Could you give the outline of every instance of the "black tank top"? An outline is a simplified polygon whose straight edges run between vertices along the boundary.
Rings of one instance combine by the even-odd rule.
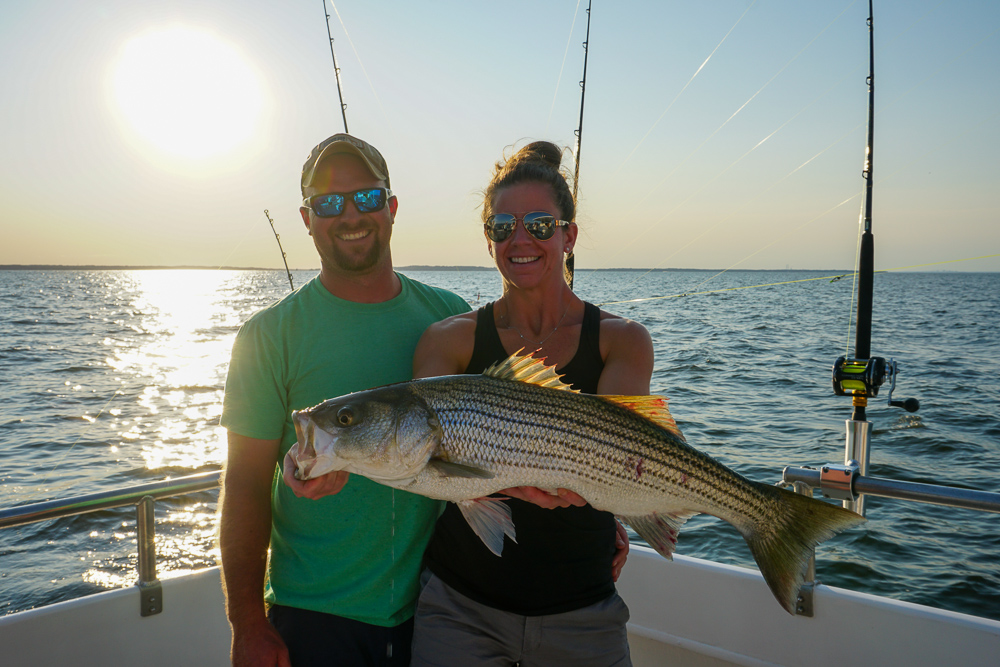
[[[494,556],[471,529],[455,504],[449,502],[437,523],[425,556],[428,567],[447,584],[469,598],[498,609],[529,616],[567,612],[593,604],[613,595],[612,562],[615,551],[615,521],[612,514],[596,510],[589,505],[548,510],[517,499],[509,499],[518,542],[505,538],[502,558]],[[586,302],[577,352],[571,361],[558,371],[572,387],[586,393],[596,393],[598,381],[604,366],[599,347],[600,309]],[[492,364],[508,357],[497,332],[491,303],[478,310],[474,350],[465,373],[480,373]]]

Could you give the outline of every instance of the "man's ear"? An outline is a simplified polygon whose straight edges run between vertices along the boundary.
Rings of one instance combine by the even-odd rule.
[[[301,216],[310,236],[312,235],[311,228],[311,223],[309,215],[309,210],[305,207],[300,207],[300,212]]]

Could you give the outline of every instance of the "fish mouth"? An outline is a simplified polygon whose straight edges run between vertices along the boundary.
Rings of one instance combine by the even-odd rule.
[[[337,456],[336,437],[317,427],[306,411],[293,411],[292,419],[298,441],[293,444],[288,453],[295,464],[295,478],[302,480],[311,479],[333,471],[345,470],[350,463]]]

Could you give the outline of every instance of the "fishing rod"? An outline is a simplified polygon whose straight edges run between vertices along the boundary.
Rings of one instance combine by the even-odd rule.
[[[874,114],[875,86],[873,0],[869,0],[869,15],[867,21],[869,34],[868,121],[865,156],[863,172],[865,195],[860,217],[861,235],[858,263],[858,284],[854,357],[841,356],[835,361],[833,369],[833,388],[836,395],[852,396],[853,412],[851,419],[846,422],[847,430],[844,466],[827,466],[823,469],[846,478],[867,475],[869,460],[869,442],[872,423],[867,420],[866,410],[869,399],[877,397],[879,389],[887,380],[891,382],[888,401],[890,406],[903,408],[911,413],[919,409],[919,402],[913,398],[895,402],[892,397],[899,368],[895,361],[871,356],[871,334],[873,303],[874,241],[872,230]],[[841,497],[846,507],[864,515],[864,496],[856,496],[852,490],[848,497]]]
[[[330,16],[327,11],[326,4],[326,0],[322,0],[324,9],[324,13],[330,48],[331,55],[335,72],[338,94],[343,121],[345,133],[349,133],[346,116],[346,105],[343,101],[342,89],[340,75],[340,69],[337,65],[333,43],[334,41],[329,24],[329,20]]]
[[[268,210],[264,209],[265,215],[270,225],[279,247],[280,252],[281,252],[288,279],[292,290],[294,291],[294,285],[292,280],[292,276],[288,267],[286,255],[280,242],[280,237],[275,228],[273,221],[270,216]]]
[[[575,165],[573,183],[573,198],[574,206],[577,207],[577,197],[582,141],[587,65],[589,50],[589,33],[591,18],[591,12],[592,0],[588,0],[587,15],[587,24],[585,40],[583,44],[584,54],[583,74],[580,82],[581,92],[581,102],[578,128],[574,132],[576,137],[575,156]],[[565,272],[569,286],[572,290],[574,277],[575,257],[571,251],[565,259]]]
[[[864,514],[865,494],[858,491],[873,479],[868,477],[870,436],[872,423],[867,420],[866,410],[869,399],[877,397],[880,387],[889,381],[888,405],[914,412],[920,408],[917,399],[892,400],[898,373],[898,365],[894,360],[871,356],[871,333],[873,302],[874,242],[872,226],[874,112],[874,94],[875,88],[873,0],[869,0],[869,15],[867,21],[869,32],[868,121],[863,177],[865,181],[865,195],[860,218],[861,232],[857,276],[858,284],[854,356],[840,356],[833,365],[833,389],[835,394],[852,397],[853,415],[846,423],[846,440],[844,465],[824,465],[820,471],[786,467],[782,481],[797,484],[801,482],[811,487],[817,483],[825,496],[841,500],[846,508]]]

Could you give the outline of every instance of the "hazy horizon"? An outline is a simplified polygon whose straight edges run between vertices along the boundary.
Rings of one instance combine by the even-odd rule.
[[[108,0],[98,5],[67,5],[56,12],[38,3],[6,3],[0,10],[0,145],[0,264],[169,265],[282,267],[267,209],[292,267],[319,263],[298,212],[300,167],[313,145],[343,128],[324,15],[313,3],[213,0],[148,3]],[[577,264],[578,268],[805,269],[855,265],[867,123],[868,9],[866,2],[802,3],[785,0],[694,3],[624,0],[615,4],[595,3],[591,27],[579,183]],[[397,265],[489,265],[478,209],[493,165],[510,147],[545,138],[567,148],[563,166],[573,172],[587,2],[515,0],[503,6],[445,0],[436,4],[327,2],[350,132],[373,143],[386,157],[398,205],[392,253]],[[1000,270],[1000,121],[1000,3],[880,0],[875,7],[874,233],[876,270],[938,265],[973,272]]]

